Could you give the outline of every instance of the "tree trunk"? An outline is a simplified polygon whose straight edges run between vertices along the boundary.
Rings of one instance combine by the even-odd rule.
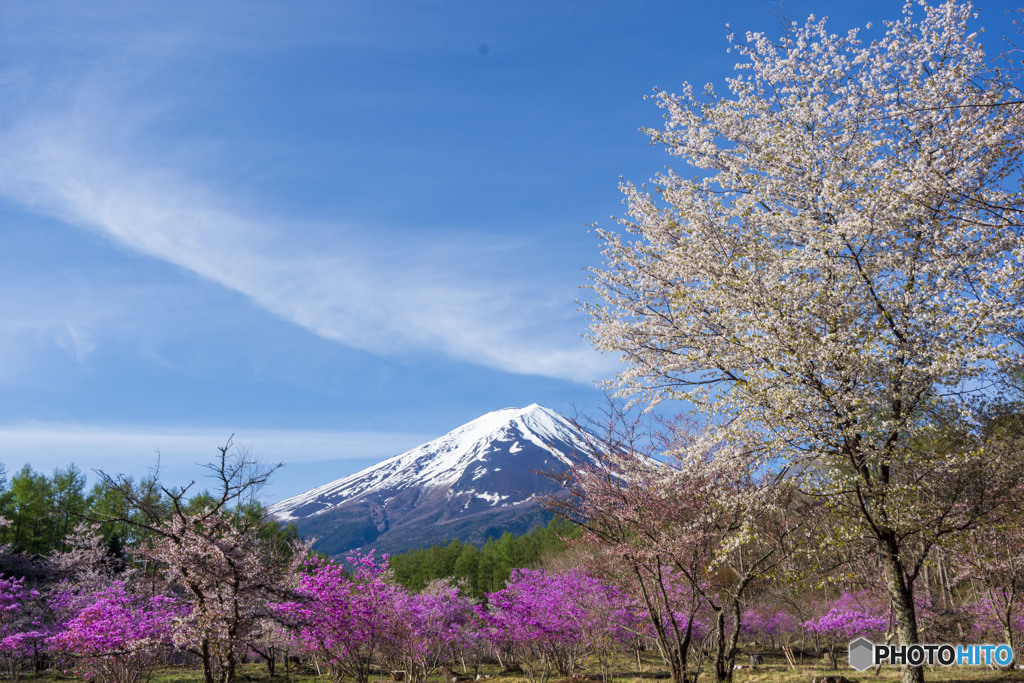
[[[716,609],[716,630],[717,636],[716,653],[714,665],[716,679],[716,683],[723,683],[729,680],[731,676],[731,671],[725,670],[727,665],[725,655],[726,646],[725,639],[725,617],[723,608]]]
[[[201,656],[203,667],[205,683],[215,683],[213,672],[213,667],[212,658],[210,650],[210,645],[208,640],[204,639],[201,644]]]
[[[275,673],[276,661],[276,656],[275,650],[272,645],[269,649],[269,656],[266,656],[265,659],[269,677],[273,677]]]
[[[907,646],[920,643],[913,594],[913,584],[907,574],[899,553],[899,549],[896,539],[891,537],[884,540],[886,549],[885,558],[885,577],[890,600],[897,621],[897,636],[900,645]],[[922,666],[901,665],[902,683],[923,683],[924,679]]]
[[[1013,653],[1011,660],[1005,668],[1008,670],[1014,670],[1016,662],[1016,652],[1013,634],[1013,630],[1010,625],[1011,621],[1010,608],[1007,611],[1007,619],[1004,625],[1004,636],[1007,644]]]
[[[662,577],[658,573],[655,588],[661,596],[659,600],[653,600],[649,593],[642,573],[638,565],[631,563],[631,567],[637,579],[642,596],[653,626],[659,651],[669,668],[673,683],[685,683],[685,678],[688,652],[691,640],[694,610],[689,611],[686,630],[681,640],[679,630],[669,606],[671,602]],[[662,603],[666,608],[668,624],[663,618]]]
[[[736,659],[741,620],[741,616],[740,603],[738,598],[733,598],[732,611],[734,627],[730,636],[728,647],[725,653],[726,665],[728,680],[732,680]]]

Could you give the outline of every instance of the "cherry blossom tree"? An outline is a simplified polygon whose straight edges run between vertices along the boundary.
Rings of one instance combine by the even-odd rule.
[[[1018,635],[1024,625],[1024,532],[1019,519],[1009,519],[1002,524],[988,526],[973,530],[964,540],[955,556],[959,564],[960,578],[972,580],[980,589],[975,605],[981,613],[976,622],[993,621],[997,626],[998,636],[1003,638],[1015,653],[1019,642]]]
[[[863,41],[856,30],[836,36],[814,17],[776,43],[756,32],[732,43],[742,62],[724,95],[709,85],[701,92],[686,84],[680,94],[657,93],[667,125],[647,132],[694,172],[667,172],[653,179],[653,193],[631,184],[622,185],[630,215],[621,222],[627,234],[599,229],[607,265],[594,271],[593,339],[600,349],[619,353],[628,362],[617,380],[624,391],[654,402],[667,397],[687,400],[737,438],[762,445],[760,462],[783,462],[803,486],[829,498],[845,515],[843,537],[869,537],[878,549],[902,643],[919,642],[913,587],[935,543],[983,521],[1019,475],[1020,461],[988,448],[981,427],[994,376],[1020,362],[1020,348],[1011,342],[1024,316],[1024,204],[1020,164],[1024,134],[1024,104],[1008,76],[988,64],[979,37],[968,28],[975,15],[970,5],[950,1],[938,6],[907,2],[902,19],[887,23],[878,39]],[[923,680],[920,668],[905,667],[905,682]]]
[[[165,582],[187,593],[190,607],[187,617],[177,620],[174,635],[175,644],[201,658],[206,683],[233,683],[241,657],[247,650],[249,639],[261,637],[263,621],[271,616],[269,603],[283,599],[295,580],[297,568],[308,552],[308,546],[289,540],[287,553],[277,547],[269,547],[263,531],[268,523],[254,497],[277,467],[263,467],[243,450],[234,449],[230,439],[220,450],[219,460],[207,466],[214,484],[213,492],[188,497],[195,482],[181,488],[160,485],[158,473],[138,487],[126,478],[103,475],[105,485],[124,497],[132,516],[115,519],[141,529],[152,539],[136,552],[145,560],[161,568]]]
[[[578,524],[584,530],[584,538],[611,555],[613,565],[607,573],[615,575],[621,585],[627,585],[647,615],[649,627],[644,634],[655,641],[675,683],[684,683],[698,613],[703,605],[701,587],[694,588],[677,567],[686,566],[688,576],[701,576],[713,552],[713,540],[710,534],[690,535],[684,545],[679,542],[677,531],[680,527],[691,528],[693,498],[688,491],[665,486],[665,464],[656,458],[658,450],[649,435],[649,429],[637,418],[629,415],[610,403],[603,424],[593,424],[579,431],[590,439],[587,450],[592,455],[590,460],[576,462],[571,470],[553,476],[569,495],[539,497],[540,502],[553,511]]]
[[[714,644],[713,658],[716,681],[732,679],[746,591],[785,570],[799,546],[807,526],[813,522],[812,505],[770,468],[751,471],[745,443],[716,440],[717,432],[681,418],[662,422],[661,429],[642,438],[636,424],[614,405],[610,408],[604,436],[593,443],[591,463],[580,462],[562,478],[570,495],[545,498],[546,505],[581,524],[590,538],[620,558],[630,570],[640,603],[646,608],[655,638],[675,680],[684,680],[698,614],[703,607],[710,610]]]
[[[93,523],[79,522],[63,541],[63,549],[52,552],[49,556],[49,564],[61,578],[59,589],[64,592],[93,591],[101,587],[111,585],[116,581],[131,581],[137,577],[137,569],[118,557],[111,554],[109,544],[102,538],[98,524]]]

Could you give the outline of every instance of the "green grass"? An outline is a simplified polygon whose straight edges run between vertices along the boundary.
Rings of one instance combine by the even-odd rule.
[[[804,663],[793,670],[781,655],[764,654],[766,663],[753,669],[747,667],[745,655],[737,659],[744,667],[734,672],[734,683],[809,683],[814,676],[839,675],[863,683],[893,683],[900,680],[899,667],[883,667],[877,675],[873,669],[863,672],[857,672],[843,665],[834,671],[822,662]],[[1005,672],[984,667],[945,667],[938,666],[925,670],[925,680],[944,683],[977,682],[1006,683],[1024,683],[1024,671]],[[242,666],[236,680],[241,683],[329,683],[326,676],[318,677],[315,669],[308,666],[292,666],[287,678],[280,664],[276,677],[269,678],[264,664],[249,664]],[[668,680],[662,677],[668,672],[656,654],[647,652],[642,658],[643,671],[637,671],[635,659],[625,656],[615,662],[612,668],[614,675],[613,683],[651,683]],[[155,672],[150,683],[203,683],[202,671],[189,668],[162,668]],[[20,683],[67,683],[83,679],[58,672],[46,672],[39,675],[25,674]],[[484,672],[491,675],[486,683],[525,683],[526,679],[523,675],[500,675],[495,667],[485,667]],[[710,668],[710,663],[706,663],[698,683],[713,683],[713,674]],[[588,666],[579,675],[596,679],[600,675],[596,668]],[[390,683],[390,679],[384,676],[378,679],[371,679],[371,683]],[[431,683],[444,683],[439,675],[431,678]]]

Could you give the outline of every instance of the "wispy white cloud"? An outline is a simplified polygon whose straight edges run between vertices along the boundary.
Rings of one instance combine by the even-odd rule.
[[[0,381],[19,384],[47,382],[69,362],[80,365],[88,362],[98,347],[102,336],[121,332],[138,313],[133,313],[127,299],[135,297],[135,292],[120,292],[108,296],[54,273],[21,278],[11,272],[14,268],[9,260],[4,263],[6,279],[0,282],[0,305],[4,313],[0,320]]]
[[[58,332],[55,338],[56,344],[78,362],[82,362],[96,347],[93,335],[87,330],[72,322],[66,322]]]
[[[6,112],[9,125],[0,131],[0,194],[33,211],[95,232],[125,248],[173,264],[245,296],[261,308],[329,340],[382,355],[427,351],[509,372],[547,376],[587,383],[608,373],[609,364],[578,337],[581,321],[573,315],[575,284],[531,265],[529,251],[521,246],[486,250],[478,242],[456,243],[450,235],[408,235],[385,226],[315,225],[268,217],[238,206],[239,200],[217,190],[190,167],[192,152],[178,148],[165,154],[147,136],[148,127],[167,103],[129,98],[123,88],[141,78],[123,58],[33,88],[42,95]],[[57,342],[77,359],[87,357],[94,343],[83,329],[69,323]],[[8,78],[8,86],[23,95],[18,85],[40,77]],[[160,50],[173,50],[174,41],[164,41]],[[433,246],[439,238],[447,242],[443,251]]]

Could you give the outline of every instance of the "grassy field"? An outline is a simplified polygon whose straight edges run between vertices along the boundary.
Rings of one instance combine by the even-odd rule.
[[[901,680],[898,667],[883,667],[876,673],[874,669],[859,673],[843,665],[837,670],[830,669],[826,664],[805,664],[792,669],[783,657],[765,654],[765,664],[752,668],[745,665],[734,673],[734,683],[809,683],[814,676],[841,675],[853,681],[887,683]],[[1024,671],[1007,672],[983,667],[936,667],[926,669],[925,681],[940,681],[944,683],[975,682],[1024,683]],[[276,677],[268,677],[266,667],[261,664],[244,665],[237,678],[239,682],[290,683],[328,683],[326,675],[319,678],[315,669],[307,666],[293,667],[287,676],[280,665]],[[614,683],[650,683],[667,680],[668,674],[660,659],[651,652],[642,658],[642,671],[637,670],[635,660],[614,669]],[[150,683],[203,683],[202,670],[174,668],[156,670]],[[58,672],[48,672],[38,675],[27,674],[20,679],[24,683],[64,683],[83,680],[75,676]],[[523,683],[527,680],[523,674],[503,675],[493,667],[484,671],[490,674],[487,683]],[[587,668],[572,683],[597,683],[600,674]],[[706,665],[698,683],[713,683],[713,673]],[[382,676],[370,683],[391,683],[389,676]],[[439,675],[431,678],[431,683],[444,683]],[[747,661],[746,656],[738,661]],[[550,683],[557,683],[556,677]]]

